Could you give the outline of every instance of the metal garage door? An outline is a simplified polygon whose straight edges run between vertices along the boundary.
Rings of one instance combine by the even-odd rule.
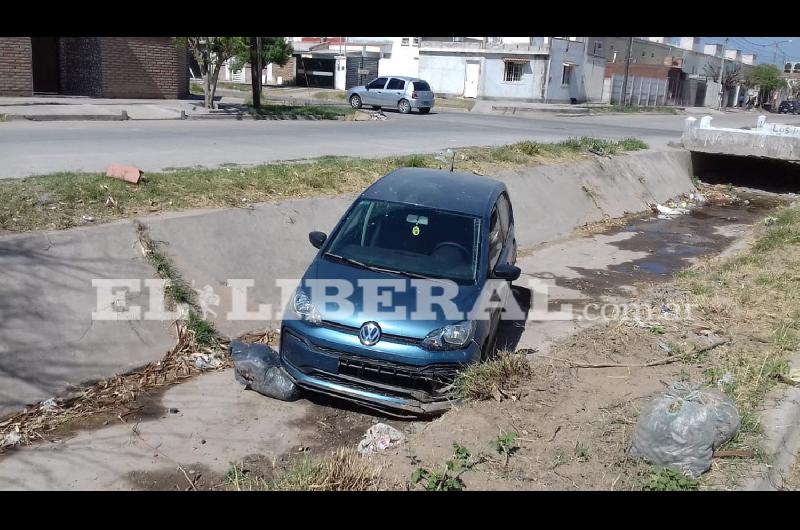
[[[364,85],[377,77],[378,77],[378,63],[379,59],[376,57],[348,57],[346,69],[346,89],[356,86]]]
[[[334,88],[335,59],[331,58],[308,58],[298,57],[296,63],[296,85],[301,86],[308,86],[318,88]]]

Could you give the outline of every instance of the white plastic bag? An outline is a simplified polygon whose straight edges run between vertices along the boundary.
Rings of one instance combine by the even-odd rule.
[[[681,471],[695,479],[710,468],[714,450],[732,438],[740,428],[740,417],[733,401],[721,392],[709,389],[700,389],[698,385],[676,382],[663,394],[655,397],[644,407],[635,428],[630,452],[634,456],[642,457],[651,463]]]

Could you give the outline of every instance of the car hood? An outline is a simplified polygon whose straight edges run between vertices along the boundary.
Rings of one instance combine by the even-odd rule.
[[[431,331],[451,323],[459,322],[465,318],[447,318],[436,304],[432,308],[438,318],[421,320],[411,319],[411,313],[417,309],[417,286],[442,285],[442,281],[421,279],[412,279],[399,275],[372,271],[326,259],[320,256],[312,263],[303,279],[333,279],[346,280],[353,283],[354,291],[348,299],[353,305],[353,311],[349,313],[338,313],[332,305],[330,314],[323,311],[323,320],[352,328],[358,328],[366,322],[374,321],[381,325],[382,333],[418,339],[422,339]],[[358,285],[358,280],[388,280],[400,281],[405,290],[381,288],[379,292],[387,290],[391,293],[391,304],[379,304],[379,308],[365,307],[363,290]],[[474,285],[458,285],[458,293],[452,300],[459,312],[465,315],[471,311],[480,294],[480,288]],[[388,313],[397,308],[405,308],[397,317]],[[439,289],[434,288],[434,295],[442,293]]]

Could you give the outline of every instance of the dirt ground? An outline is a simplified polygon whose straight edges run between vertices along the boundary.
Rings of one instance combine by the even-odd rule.
[[[669,340],[701,346],[715,342],[715,330],[699,329],[681,315],[655,325],[628,320],[590,326],[571,321],[511,323],[504,336],[509,349],[525,352],[532,363],[533,377],[520,388],[507,390],[503,399],[468,403],[430,421],[399,421],[340,401],[311,396],[292,403],[278,402],[241,389],[230,369],[206,374],[142,399],[129,416],[97,416],[90,424],[53,433],[47,440],[0,455],[0,489],[231,489],[227,476],[234,465],[267,483],[285,473],[304,457],[322,457],[341,447],[354,447],[368,427],[381,420],[405,433],[405,443],[370,459],[381,469],[381,489],[415,489],[409,478],[419,469],[443,470],[457,443],[470,451],[472,467],[459,476],[467,490],[640,490],[651,468],[626,456],[636,418],[646,399],[676,380],[703,381],[703,369],[699,363],[672,362],[652,367],[576,368],[573,364],[643,364],[680,354]],[[687,215],[664,221],[645,214],[624,224],[611,223],[602,229],[585,230],[568,239],[520,253],[521,266],[527,278],[548,278],[555,284],[550,304],[572,303],[575,312],[594,302],[638,302],[659,312],[665,305],[682,299],[672,274],[700,256],[734,252],[752,239],[753,230],[780,200],[774,196],[752,197],[744,207],[709,206]],[[494,441],[508,433],[517,434],[507,458],[492,447]],[[700,488],[729,487],[726,482],[705,481]]]
[[[628,457],[626,453],[638,413],[647,399],[673,381],[701,378],[700,371],[679,363],[643,368],[574,368],[553,358],[593,364],[616,363],[633,364],[646,363],[664,358],[666,354],[649,330],[630,325],[613,324],[593,327],[558,343],[544,353],[533,353],[533,379],[514,392],[518,399],[472,403],[451,412],[421,428],[409,437],[408,444],[386,457],[387,485],[402,487],[417,467],[442,467],[453,452],[453,441],[463,445],[475,455],[483,454],[487,460],[461,475],[466,490],[622,490],[641,489],[649,467]],[[504,456],[492,449],[492,440],[508,432],[517,433],[516,448],[506,462]],[[661,287],[654,294],[669,295],[669,287]]]

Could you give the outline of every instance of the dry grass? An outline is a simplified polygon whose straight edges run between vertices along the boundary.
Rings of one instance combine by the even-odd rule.
[[[233,464],[227,474],[225,489],[240,491],[366,491],[377,490],[382,471],[372,461],[359,455],[355,450],[348,448],[341,448],[324,457],[303,456],[290,467],[284,474],[273,480],[268,480],[245,470],[243,465]]]
[[[495,358],[482,363],[471,364],[457,374],[455,381],[456,394],[463,399],[480,400],[490,399],[500,392],[507,393],[513,390],[531,375],[531,366],[524,354],[499,351]]]
[[[21,232],[46,229],[64,229],[88,223],[84,216],[90,217],[95,224],[122,218],[130,218],[157,212],[202,208],[245,207],[255,203],[359,191],[387,173],[400,167],[442,168],[450,165],[439,160],[432,154],[374,159],[355,159],[339,157],[324,157],[316,160],[293,163],[280,163],[248,167],[229,166],[212,169],[182,168],[143,175],[140,185],[133,185],[95,173],[61,173],[0,182],[0,232]],[[503,170],[583,158],[590,152],[609,154],[647,148],[646,144],[634,139],[612,142],[598,139],[578,138],[554,144],[545,144],[527,141],[505,146],[488,148],[467,148],[456,151],[455,170],[486,175]]]
[[[775,216],[778,221],[764,229],[752,247],[736,256],[722,260],[708,260],[678,275],[678,285],[688,291],[688,302],[694,305],[693,315],[699,324],[731,339],[730,344],[719,348],[696,360],[702,366],[707,384],[719,387],[736,401],[742,420],[742,429],[732,445],[757,449],[760,432],[758,409],[768,391],[776,385],[776,376],[787,372],[789,356],[800,349],[800,242],[800,208],[783,208]]]
[[[800,491],[800,451],[795,456],[795,461],[792,469],[785,483],[785,486],[790,489],[796,491]]]

